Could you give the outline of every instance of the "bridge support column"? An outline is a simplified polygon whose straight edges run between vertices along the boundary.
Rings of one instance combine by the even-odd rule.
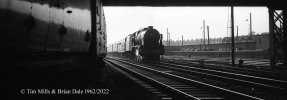
[[[287,20],[287,9],[276,9],[272,7],[268,7],[269,9],[269,21],[270,29],[269,27],[270,35],[270,49],[271,53],[270,60],[270,66],[273,67],[277,66],[278,65],[286,65],[287,61],[286,56],[287,58],[286,45],[285,47],[287,40]]]

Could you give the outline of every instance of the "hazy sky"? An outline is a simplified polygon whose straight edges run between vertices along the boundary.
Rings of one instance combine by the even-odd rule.
[[[107,32],[108,44],[111,44],[123,39],[128,35],[136,31],[141,28],[149,26],[153,26],[164,36],[164,40],[166,40],[167,27],[171,35],[171,39],[175,40],[180,39],[183,34],[184,39],[196,39],[204,37],[202,34],[203,32],[201,28],[203,25],[203,20],[205,20],[205,24],[210,27],[210,38],[227,37],[227,29],[228,17],[230,17],[230,7],[104,7],[105,14],[107,26]],[[235,25],[235,29],[238,24],[239,30],[239,35],[247,35],[249,31],[249,14],[252,13],[252,30],[257,33],[268,32],[269,30],[268,11],[267,7],[234,7]],[[248,19],[248,21],[245,20]],[[236,34],[236,28],[235,31]]]

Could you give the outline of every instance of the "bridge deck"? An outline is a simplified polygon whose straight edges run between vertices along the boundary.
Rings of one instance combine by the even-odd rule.
[[[283,0],[103,0],[102,2],[104,6],[229,6],[232,4],[235,6],[268,6],[279,7],[283,8],[284,7]]]

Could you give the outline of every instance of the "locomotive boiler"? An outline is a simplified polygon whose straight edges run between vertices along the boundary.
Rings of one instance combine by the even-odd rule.
[[[149,27],[142,29],[133,33],[129,35],[124,39],[108,47],[108,52],[114,52],[121,53],[121,54],[132,58],[138,61],[148,61],[146,60],[159,61],[160,59],[160,55],[163,55],[165,50],[164,51],[164,47],[162,44],[162,34],[160,34],[157,30],[152,27],[154,26],[149,26]]]

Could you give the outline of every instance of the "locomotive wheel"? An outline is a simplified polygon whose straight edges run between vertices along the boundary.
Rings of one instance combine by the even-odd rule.
[[[141,56],[139,56],[139,62],[143,62],[143,57]]]
[[[140,50],[138,49],[137,48],[135,52],[136,60],[136,61],[141,62],[143,61],[143,58],[140,54]]]
[[[139,61],[139,57],[137,55],[136,60],[138,63]]]
[[[136,61],[138,62],[142,62],[143,60],[141,56],[136,56]]]

